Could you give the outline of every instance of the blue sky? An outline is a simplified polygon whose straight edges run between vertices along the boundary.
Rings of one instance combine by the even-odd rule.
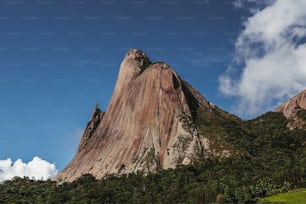
[[[297,81],[298,85],[290,88],[281,94],[282,87],[277,84],[266,90],[272,80],[264,76],[275,76],[277,69],[268,74],[251,67],[265,63],[269,65],[270,61],[262,61],[275,51],[265,47],[271,37],[275,37],[277,31],[273,30],[267,38],[258,38],[266,33],[255,29],[258,22],[265,21],[260,14],[269,7],[282,11],[284,0],[268,0],[258,3],[252,0],[196,0],[192,1],[174,0],[125,0],[2,0],[0,4],[0,132],[0,161],[9,158],[14,161],[20,158],[26,163],[36,156],[55,164],[59,171],[73,158],[83,129],[87,123],[95,103],[99,102],[101,109],[106,110],[114,87],[121,60],[130,48],[138,48],[146,52],[153,61],[164,61],[173,67],[183,78],[189,82],[209,100],[222,108],[243,118],[249,118],[260,114],[301,90],[306,84],[295,76],[284,80],[289,83]],[[286,38],[290,46],[293,42],[289,38],[299,36],[293,41],[298,45],[303,45],[305,39],[304,24],[305,17],[297,8],[305,6],[302,0],[297,0],[296,11],[292,21],[288,22],[283,29],[294,26],[301,29]],[[248,78],[251,69],[259,79],[266,78],[267,85],[258,91],[265,93],[260,100],[248,95],[249,91],[242,87],[259,87],[258,84],[265,84],[260,80],[253,80]],[[271,95],[271,90],[279,97],[272,98],[268,105],[263,105],[267,95]],[[305,69],[301,64],[295,72],[299,76],[305,77]],[[284,68],[283,77],[289,70]],[[299,59],[298,54],[303,53],[304,49],[295,55]],[[262,51],[253,53],[254,49]],[[266,27],[271,25],[259,24]]]

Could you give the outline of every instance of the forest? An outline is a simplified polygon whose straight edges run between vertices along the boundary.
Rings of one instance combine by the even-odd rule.
[[[204,113],[199,112],[196,123],[201,131],[217,137],[219,133],[227,136],[223,139],[235,149],[236,153],[229,157],[204,157],[187,166],[179,166],[175,169],[162,170],[157,173],[150,173],[145,175],[141,172],[119,176],[111,175],[101,180],[97,180],[90,174],[84,175],[72,183],[64,183],[60,185],[53,181],[32,180],[28,178],[15,178],[0,184],[0,203],[92,203],[201,203],[230,204],[257,203],[260,198],[299,188],[306,187],[306,146],[306,133],[305,128],[297,128],[290,131],[286,126],[289,122],[281,113],[269,112],[255,119],[244,121],[235,118],[231,120],[220,117],[208,120]],[[300,111],[299,116],[305,119],[305,112]]]

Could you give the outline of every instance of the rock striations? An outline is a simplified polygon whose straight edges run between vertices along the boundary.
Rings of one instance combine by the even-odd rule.
[[[101,178],[111,174],[121,174],[133,172],[155,172],[161,169],[174,168],[178,165],[189,163],[210,151],[210,145],[209,140],[205,137],[200,137],[197,128],[185,128],[186,118],[191,124],[194,119],[197,109],[202,109],[209,113],[220,109],[206,100],[195,90],[178,76],[176,72],[166,64],[162,62],[152,63],[144,52],[136,49],[131,49],[126,55],[121,64],[119,74],[109,106],[104,114],[96,105],[93,114],[82,137],[76,155],[68,166],[60,173],[54,179],[60,182],[67,181],[72,181],[84,174],[89,173],[93,175],[97,178]]]
[[[278,107],[275,111],[278,112],[282,112],[286,118],[290,120],[290,121],[287,126],[291,129],[305,127],[306,123],[306,117],[305,119],[306,113],[306,90],[304,90],[304,91],[293,97],[289,100]]]

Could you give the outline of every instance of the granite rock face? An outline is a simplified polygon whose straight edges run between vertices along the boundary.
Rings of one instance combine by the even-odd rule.
[[[289,100],[278,107],[275,111],[278,112],[282,112],[286,118],[290,120],[290,121],[287,126],[291,129],[305,127],[306,123],[303,113],[306,109],[306,90],[304,90],[304,91],[293,97]]]
[[[200,108],[208,112],[218,108],[209,102],[187,83],[180,78],[175,71],[166,64],[162,62],[152,63],[144,52],[136,49],[131,49],[126,55],[121,64],[118,77],[110,103],[105,113],[96,106],[89,122],[80,142],[76,155],[67,167],[56,176],[55,180],[60,182],[67,181],[72,181],[84,174],[89,173],[93,175],[97,178],[101,178],[111,174],[120,174],[140,171],[145,173],[150,172],[155,172],[161,169],[174,168],[178,165],[184,164],[188,164],[195,159],[209,151],[209,141],[204,137],[200,137],[196,128],[185,129],[182,118],[189,118],[191,124],[194,117],[195,111]]]

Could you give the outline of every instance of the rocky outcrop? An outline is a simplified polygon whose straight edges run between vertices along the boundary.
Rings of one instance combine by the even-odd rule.
[[[304,91],[293,97],[285,103],[284,103],[278,107],[275,111],[278,112],[282,112],[286,118],[290,120],[290,121],[287,126],[291,129],[298,128],[305,128],[306,122],[306,90],[304,90]]]
[[[121,64],[118,77],[110,103],[105,113],[104,113],[96,106],[85,131],[75,156],[68,166],[60,173],[56,176],[55,180],[60,181],[72,181],[84,174],[89,173],[93,175],[98,179],[110,174],[120,174],[140,171],[145,173],[148,172],[155,172],[161,169],[174,168],[178,165],[183,164],[187,164],[204,155],[210,151],[209,140],[205,137],[199,136],[197,129],[193,124],[186,128],[186,119],[191,125],[195,119],[197,109],[202,109],[209,113],[218,108],[205,99],[194,89],[179,77],[177,73],[168,65],[162,62],[152,63],[149,59],[146,54],[139,50],[131,49],[126,55]]]
[[[97,103],[94,109],[93,110],[90,120],[87,125],[82,137],[78,148],[78,152],[84,148],[88,142],[95,131],[98,125],[102,119],[104,115],[104,112],[100,110]]]

